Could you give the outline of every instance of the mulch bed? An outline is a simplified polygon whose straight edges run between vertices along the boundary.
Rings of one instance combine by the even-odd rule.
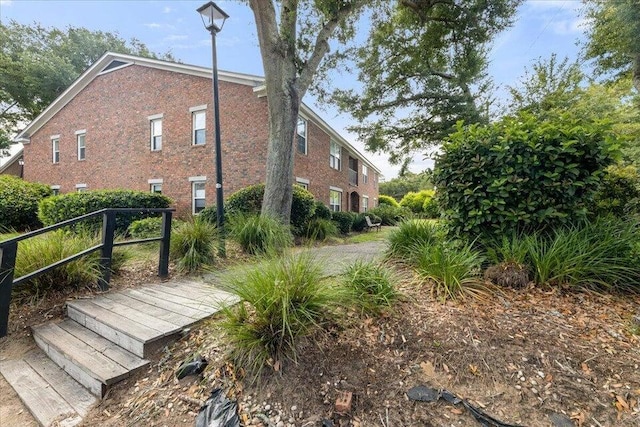
[[[324,420],[336,426],[470,426],[479,425],[463,407],[440,401],[436,403],[410,401],[405,393],[413,386],[422,385],[449,390],[505,423],[530,426],[640,426],[640,338],[633,318],[640,314],[640,295],[605,295],[561,289],[543,290],[530,287],[519,290],[505,289],[486,299],[443,303],[434,300],[426,288],[407,281],[401,287],[405,298],[390,312],[378,318],[351,317],[348,326],[335,327],[300,346],[298,364],[288,363],[276,372],[269,368],[260,383],[250,383],[225,359],[226,349],[215,321],[196,327],[178,343],[158,354],[149,370],[121,384],[88,416],[83,425],[125,426],[134,425],[161,426],[193,426],[198,409],[214,387],[221,387],[239,401],[240,415],[244,425],[283,426],[320,426]],[[210,361],[203,375],[176,380],[174,374],[178,366],[198,352]],[[351,410],[342,414],[335,413],[335,400],[345,391],[353,393]]]

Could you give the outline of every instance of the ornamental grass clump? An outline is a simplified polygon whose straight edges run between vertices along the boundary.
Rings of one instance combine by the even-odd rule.
[[[480,252],[474,250],[471,244],[461,246],[446,242],[439,242],[432,245],[427,244],[417,248],[418,252],[415,258],[415,267],[419,276],[433,285],[432,290],[433,294],[441,300],[464,298],[468,294],[476,296],[484,292],[483,280],[480,274],[483,257]]]
[[[269,216],[261,215],[238,215],[231,218],[229,222],[229,236],[241,245],[243,252],[253,255],[268,255],[279,254],[292,245],[292,236],[289,227],[283,224],[277,219]]]
[[[232,347],[231,356],[236,363],[245,369],[250,376],[257,378],[266,366],[270,365],[276,370],[281,369],[286,361],[298,361],[298,344],[302,338],[311,336],[314,332],[333,319],[336,307],[345,305],[350,300],[344,289],[322,279],[322,269],[308,254],[301,255],[270,259],[244,273],[229,279],[223,288],[241,298],[241,304],[224,309],[223,327],[227,338]]]
[[[378,263],[370,262],[357,261],[347,267],[343,275],[343,284],[353,295],[355,304],[366,314],[376,315],[391,307],[395,301],[399,298],[399,294],[394,285],[394,279],[390,270],[386,267]]]
[[[170,244],[170,254],[176,265],[177,270],[181,272],[192,273],[212,264],[215,259],[215,243],[217,234],[215,226],[206,221],[192,218],[188,221],[181,224],[172,232]]]
[[[85,250],[97,244],[99,239],[91,235],[79,234],[58,230],[39,236],[29,238],[19,242],[15,268],[14,278],[21,277]],[[99,252],[95,252],[56,268],[27,282],[20,285],[14,290],[14,294],[18,299],[28,297],[41,297],[48,292],[62,291],[94,286],[101,276]],[[116,256],[116,266],[121,265],[122,256]]]
[[[611,217],[606,217],[568,227],[560,228],[550,234],[536,233],[527,238],[527,259],[532,267],[535,283],[542,285],[564,285],[596,289],[607,289],[616,288],[640,290],[640,266],[637,255],[636,248],[640,238],[640,227],[636,220],[621,220]]]
[[[334,222],[328,219],[318,218],[313,218],[308,222],[306,229],[306,237],[314,240],[323,241],[331,237],[336,237],[339,233],[338,228]]]
[[[388,238],[387,256],[396,259],[411,262],[418,253],[418,248],[421,248],[432,245],[440,241],[444,236],[442,228],[438,224],[431,221],[419,220],[408,220],[401,223],[398,229],[393,231]]]

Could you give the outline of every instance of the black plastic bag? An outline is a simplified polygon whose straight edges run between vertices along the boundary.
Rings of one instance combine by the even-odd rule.
[[[179,380],[189,375],[196,375],[202,373],[208,364],[207,360],[200,355],[196,355],[194,359],[188,362],[183,363],[178,369],[175,374],[178,380]]]
[[[195,427],[240,427],[240,422],[237,411],[238,407],[236,402],[228,399],[221,389],[217,388],[212,391],[211,395],[199,412],[195,421]]]

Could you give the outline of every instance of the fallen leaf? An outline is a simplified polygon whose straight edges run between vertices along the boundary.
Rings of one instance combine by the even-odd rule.
[[[581,412],[574,412],[576,413],[572,413],[570,418],[578,423],[578,427],[581,427],[584,423],[586,418],[584,414]]]
[[[591,375],[591,370],[585,362],[582,362],[581,365],[582,371],[583,371],[585,375]]]
[[[432,363],[433,362],[428,361],[420,363],[420,366],[424,375],[429,378],[431,378],[435,377],[435,369]]]
[[[443,362],[442,366],[445,372],[448,373],[449,373],[449,367],[444,363]]]
[[[458,415],[461,415],[465,412],[462,410],[458,408],[452,407],[449,409],[451,413]]]
[[[615,404],[618,411],[627,410],[629,409],[629,405],[622,395],[616,395],[616,402]]]
[[[469,371],[474,375],[478,376],[479,374],[479,369],[477,365],[469,364]]]

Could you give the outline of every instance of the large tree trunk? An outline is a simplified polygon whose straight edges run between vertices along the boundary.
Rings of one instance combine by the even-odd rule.
[[[300,101],[294,82],[295,76],[283,77],[281,81],[267,81],[267,92],[276,91],[280,93],[268,95],[269,127],[269,141],[266,168],[266,180],[265,191],[262,208],[262,214],[274,216],[280,218],[283,223],[288,224],[290,220],[293,186],[293,172],[295,151],[292,147],[297,124]]]

